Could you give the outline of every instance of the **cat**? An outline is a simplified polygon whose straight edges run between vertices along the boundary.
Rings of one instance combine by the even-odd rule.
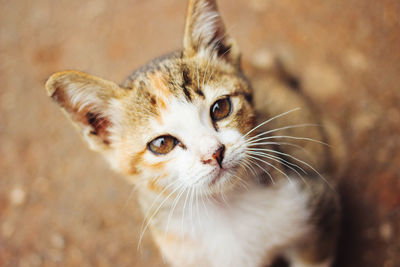
[[[241,69],[240,53],[236,42],[227,34],[215,0],[190,0],[183,41],[183,50],[154,60],[134,73],[121,85],[78,71],[66,71],[53,74],[46,83],[47,92],[74,124],[90,148],[102,154],[114,170],[126,176],[137,188],[138,200],[146,218],[140,236],[140,241],[146,230],[150,231],[164,258],[171,266],[270,266],[278,256],[286,258],[291,266],[329,267],[333,262],[339,226],[340,211],[339,200],[333,185],[320,172],[327,170],[329,150],[324,144],[327,134],[311,105],[296,92],[269,74],[272,82],[262,85],[261,96],[254,97],[252,87]],[[314,165],[304,161],[308,157]],[[260,116],[263,121],[257,125]]]

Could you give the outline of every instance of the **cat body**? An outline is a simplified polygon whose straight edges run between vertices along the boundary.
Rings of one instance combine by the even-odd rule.
[[[178,204],[175,208],[173,217],[168,217],[173,204],[165,205],[164,209],[152,226],[152,234],[159,245],[164,256],[176,266],[267,266],[280,254],[293,252],[285,256],[294,256],[296,262],[303,262],[296,248],[314,234],[314,225],[310,224],[311,211],[309,206],[310,194],[298,182],[290,183],[282,181],[274,186],[266,188],[260,187],[259,184],[248,185],[248,190],[236,191],[226,195],[224,199],[204,201],[206,203],[195,202],[183,212],[183,203]],[[330,258],[325,259],[326,267]],[[315,266],[309,263],[303,266]]]
[[[153,61],[135,72],[121,85],[77,71],[58,72],[50,77],[46,85],[49,94],[77,127],[90,148],[103,154],[115,170],[125,175],[137,188],[139,202],[145,215],[140,241],[146,231],[150,230],[165,259],[173,266],[261,266],[270,265],[277,256],[285,256],[293,266],[330,266],[335,248],[338,227],[339,209],[337,196],[330,183],[319,173],[326,170],[329,154],[321,143],[327,138],[324,129],[313,125],[319,122],[306,100],[282,87],[265,88],[267,100],[253,99],[253,89],[240,68],[240,54],[236,44],[226,33],[215,2],[210,0],[190,0],[185,30],[183,50]],[[263,122],[257,125],[257,114],[260,110],[264,114]],[[313,165],[303,161],[307,153]]]

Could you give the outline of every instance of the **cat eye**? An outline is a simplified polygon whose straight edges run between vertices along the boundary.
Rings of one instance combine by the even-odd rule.
[[[216,101],[211,107],[210,112],[211,117],[213,121],[217,121],[225,118],[230,115],[231,111],[231,101],[229,97],[227,97]]]
[[[159,155],[163,155],[169,153],[179,142],[177,139],[172,136],[166,135],[164,135],[156,138],[149,143],[148,144],[148,149],[153,153]]]

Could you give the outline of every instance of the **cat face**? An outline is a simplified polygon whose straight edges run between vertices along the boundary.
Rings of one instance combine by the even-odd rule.
[[[225,33],[223,24],[214,1],[192,1],[189,8],[185,31],[183,51],[155,60],[133,74],[122,86],[76,71],[70,71],[53,74],[46,84],[49,93],[61,106],[68,116],[76,125],[91,148],[102,153],[116,170],[126,175],[137,185],[155,191],[170,189],[187,188],[203,194],[226,190],[236,183],[243,168],[246,147],[244,136],[254,125],[255,117],[251,104],[251,90],[239,67],[239,54],[235,43]]]
[[[246,81],[238,75],[237,70],[223,63],[195,58],[187,59],[178,57],[169,59],[159,65],[157,69],[138,75],[131,86],[143,84],[139,94],[134,89],[131,95],[127,96],[123,102],[125,107],[117,117],[124,119],[120,122],[113,123],[120,129],[114,131],[113,142],[115,151],[118,155],[117,170],[125,169],[128,175],[137,175],[149,187],[155,190],[163,190],[165,186],[174,182],[182,186],[193,187],[205,192],[223,189],[224,185],[228,186],[235,182],[234,176],[241,167],[245,152],[245,146],[243,136],[254,125],[254,114],[250,102],[251,91]],[[141,124],[138,129],[136,122],[129,123],[131,117],[139,112],[129,104],[140,98],[139,104],[143,109],[143,102],[148,107],[146,112],[141,111]],[[129,164],[124,167],[120,163]]]

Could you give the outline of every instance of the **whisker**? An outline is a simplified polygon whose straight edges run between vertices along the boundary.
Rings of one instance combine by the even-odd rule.
[[[247,182],[243,179],[237,175],[235,174],[231,174],[236,178],[237,178],[239,183],[245,190],[249,190],[249,188]]]
[[[328,182],[326,178],[321,175],[317,170],[308,163],[297,158],[289,154],[273,150],[269,149],[266,149],[264,150],[270,152],[275,153],[281,155],[286,156],[290,158],[303,164],[308,167],[318,175],[331,189],[335,191],[334,187]]]
[[[181,197],[185,191],[186,189],[186,187],[182,186],[179,188],[181,189],[177,195],[177,196],[172,204],[172,208],[169,213],[167,223],[164,234],[164,239],[166,239],[166,235],[168,231],[169,227],[169,224],[172,217],[175,209],[177,205],[178,204]]]
[[[248,190],[248,186],[247,182],[233,172],[234,171],[228,170],[228,173],[238,179],[239,180],[237,180],[244,189]]]
[[[266,161],[248,154],[248,156],[254,159],[264,163],[270,166],[282,174],[288,179],[289,183],[293,184],[292,183],[292,182],[289,176],[281,170],[272,164]]]
[[[256,162],[253,161],[249,159],[249,161],[256,165],[268,175],[273,185],[274,184],[275,186],[275,181],[272,176],[267,170],[262,167]]]
[[[193,199],[194,195],[194,191],[195,187],[192,187],[190,191],[190,203],[189,201],[190,207],[189,205],[191,225],[192,234],[196,232],[194,230],[193,213],[193,203],[194,203]]]
[[[242,165],[246,175],[249,176],[249,175],[252,176],[256,176],[256,175],[250,168],[247,162],[243,162]]]
[[[196,203],[197,219],[198,217],[197,221],[199,222],[199,224],[200,229],[203,229],[202,221],[199,207],[199,193],[200,189],[196,187],[195,192],[196,197],[195,201],[196,199]]]
[[[132,186],[132,189],[129,194],[127,199],[124,204],[121,210],[121,212],[124,212],[128,205],[134,194],[143,183],[144,185],[147,181],[147,179],[143,179],[138,181]]]
[[[307,175],[308,174],[304,169],[297,165],[279,157],[272,154],[267,153],[263,152],[266,151],[265,149],[261,148],[251,148],[250,147],[249,152],[256,153],[261,153],[265,155],[267,155],[273,158],[277,159],[290,165],[296,167],[302,171],[303,173]]]
[[[262,142],[258,143],[255,143],[247,147],[251,148],[255,145],[259,146],[262,145],[278,145],[280,146],[285,145],[289,146],[294,147],[301,150],[306,153],[308,157],[311,157],[313,155],[308,150],[303,147],[302,146],[287,142]]]
[[[269,130],[265,132],[263,132],[246,140],[246,141],[250,141],[255,139],[261,136],[266,135],[270,133],[276,132],[281,130],[297,128],[306,127],[322,127],[318,124],[312,124],[306,123],[308,124],[303,124],[291,125],[282,127]]]
[[[210,202],[208,195],[209,194],[205,194],[203,189],[200,190],[201,198],[199,198],[203,201],[202,202],[206,215],[208,218],[209,219],[211,218],[208,210],[205,204],[204,197],[207,198],[207,201]]]
[[[145,227],[143,229],[140,235],[138,245],[138,249],[140,248],[141,242],[143,238],[144,234],[147,229],[153,218],[158,212],[166,201],[168,200],[170,196],[174,194],[180,187],[178,187],[172,191],[161,203],[153,213],[152,215],[147,222]],[[178,181],[177,179],[176,183]]]
[[[258,175],[257,172],[252,165],[253,161],[249,159],[245,158],[244,163],[246,163],[247,166],[249,166],[249,168],[253,175],[256,176]]]
[[[239,168],[244,170],[246,173],[247,175],[249,170],[248,167],[249,169],[248,162],[247,164],[246,158],[243,158],[239,163]],[[233,147],[232,152],[233,155],[235,153],[237,148]]]
[[[252,140],[251,142],[247,143],[247,144],[251,146],[252,145],[257,145],[259,141],[274,139],[279,138],[284,138],[298,140],[304,140],[313,142],[321,144],[326,146],[331,147],[330,145],[324,142],[310,138],[304,137],[298,137],[292,136],[280,135],[278,136],[271,136],[260,138],[256,140]]]
[[[175,181],[171,183],[164,188],[156,197],[144,215],[144,219],[145,221],[147,217],[148,217],[151,211],[151,210],[160,197],[162,196],[164,192],[172,186],[173,186],[179,182],[177,181]],[[142,226],[142,228],[144,224],[144,220],[143,222]]]
[[[241,137],[244,138],[251,133],[260,127],[270,122],[271,121],[283,116],[284,116],[295,111],[297,111],[301,109],[298,107],[291,110],[284,112],[273,117],[254,127],[250,130],[244,135]]]
[[[231,209],[231,207],[225,197],[225,195],[224,190],[220,190],[220,192],[222,199],[229,209],[230,207]]]
[[[272,160],[281,164],[285,166],[296,173],[302,180],[306,185],[309,185],[307,181],[305,179],[296,169],[291,166],[293,166],[298,168],[306,174],[308,174],[304,169],[297,165],[285,160],[267,153],[260,152],[256,152],[250,151],[252,152],[248,152],[249,154],[256,155]]]
[[[184,227],[183,227],[184,225],[185,213],[187,201],[189,193],[189,191],[188,189],[185,197],[185,198],[182,214],[181,226],[182,234],[182,239],[184,239],[184,235],[185,235],[184,231]]]

